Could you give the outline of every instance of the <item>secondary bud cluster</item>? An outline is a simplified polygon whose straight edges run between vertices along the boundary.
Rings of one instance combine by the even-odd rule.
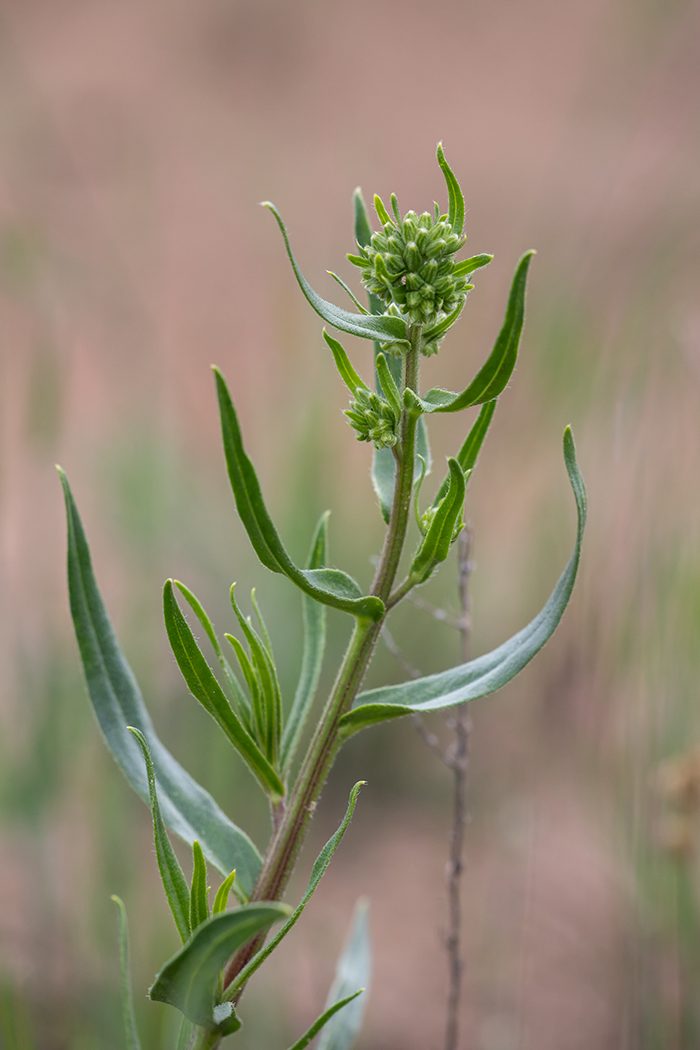
[[[359,441],[373,442],[377,448],[386,448],[395,445],[398,439],[398,421],[389,403],[373,391],[359,387],[354,398],[345,414],[356,433]]]
[[[463,246],[466,238],[455,233],[446,216],[425,212],[419,216],[410,210],[402,220],[392,221],[379,201],[380,218],[385,220],[383,230],[372,233],[370,244],[359,248],[360,256],[348,255],[349,260],[362,269],[362,280],[368,290],[388,305],[394,304],[413,324],[428,324],[453,311],[464,301],[467,291],[467,275],[455,272],[454,254]]]

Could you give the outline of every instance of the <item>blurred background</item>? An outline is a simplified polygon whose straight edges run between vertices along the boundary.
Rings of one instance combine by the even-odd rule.
[[[467,499],[474,532],[473,653],[485,652],[528,622],[548,596],[574,542],[574,509],[561,457],[562,428],[572,424],[589,493],[590,517],[580,577],[570,608],[551,643],[508,688],[472,705],[464,908],[463,1050],[683,1050],[700,1045],[700,695],[700,445],[699,6],[691,0],[434,0],[299,0],[3,0],[0,4],[0,547],[0,1037],[7,1050],[121,1047],[114,892],[124,897],[130,916],[137,1010],[145,1047],[174,1046],[173,1011],[145,1001],[145,988],[178,942],[159,885],[147,808],[130,792],[100,739],[86,699],[67,607],[62,501],[54,463],[66,469],[85,520],[100,586],[163,740],[262,845],[267,817],[256,789],[185,689],[168,649],[160,611],[162,581],[175,575],[193,587],[221,629],[232,629],[227,588],[235,578],[244,598],[254,584],[273,636],[287,697],[298,675],[299,599],[295,589],[257,564],[236,515],[224,470],[210,363],[227,374],[269,506],[294,557],[303,558],[317,514],[331,506],[332,558],[366,585],[383,531],[369,480],[370,449],[354,441],[341,413],[347,402],[314,315],[297,289],[273,218],[256,204],[270,198],[281,209],[305,275],[322,294],[343,301],[327,268],[358,284],[344,252],[353,250],[352,191],[397,193],[403,211],[446,201],[434,148],[440,138],[465,191],[470,252],[493,252],[459,325],[424,370],[424,384],[462,388],[486,355],[499,328],[514,262],[535,247],[520,364],[499,406]],[[284,1050],[320,1012],[357,895],[370,897],[376,969],[359,1050],[421,1050],[442,1046],[447,973],[443,948],[451,777],[407,722],[361,734],[345,749],[322,798],[290,899],[300,894],[316,851],[336,826],[354,781],[367,779],[352,826],[305,918],[245,998],[239,1050]],[[424,609],[407,607],[394,616],[391,633],[423,673],[459,661],[459,636]],[[435,488],[471,421],[462,416],[431,421]],[[458,613],[456,561],[421,593],[439,609]],[[386,648],[377,655],[368,684],[400,680],[405,673]],[[348,618],[333,614],[325,686],[347,638]],[[344,339],[356,366],[369,374],[370,347]],[[449,738],[438,715],[429,727]]]

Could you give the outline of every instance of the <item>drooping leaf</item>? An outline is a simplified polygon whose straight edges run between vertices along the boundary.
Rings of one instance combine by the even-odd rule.
[[[309,1044],[315,1036],[336,1013],[359,996],[365,990],[362,988],[338,1001],[334,1002],[312,1025],[307,1031],[298,1041],[294,1043],[290,1050],[304,1050]]]
[[[448,193],[448,221],[457,235],[461,237],[464,227],[465,203],[461,188],[457,179],[448,164],[445,157],[441,141],[437,148],[437,159],[446,181]]]
[[[292,267],[302,292],[314,310],[327,322],[340,330],[365,339],[403,343],[408,346],[406,338],[406,321],[400,317],[374,314],[367,315],[357,314],[344,310],[325,300],[314,291],[303,276],[293,255],[284,223],[275,206],[269,202],[263,202],[263,206],[270,209],[278,222]]]
[[[349,935],[337,965],[335,979],[331,987],[326,1005],[328,1007],[360,990],[369,987],[371,972],[371,953],[368,924],[368,902],[360,898],[356,905]],[[316,1050],[349,1050],[360,1031],[364,1012],[366,996],[364,996],[345,1007],[326,1024]]]
[[[220,913],[203,922],[194,932],[187,944],[163,966],[149,992],[150,999],[173,1005],[194,1023],[209,1028],[217,1028],[222,1023],[214,1021],[214,1010],[220,972],[228,958],[257,934],[289,915],[290,908],[284,904],[272,902],[246,904],[236,909]]]
[[[529,265],[535,251],[529,251],[523,255],[517,266],[510,290],[504,322],[489,357],[467,388],[459,394],[438,388],[431,389],[420,399],[423,411],[429,413],[456,412],[468,407],[481,404],[497,398],[505,388],[515,367],[524,317],[525,290]]]
[[[157,861],[165,893],[177,928],[183,942],[187,941],[191,932],[189,913],[189,892],[184,874],[167,835],[157,796],[155,772],[147,742],[142,733],[134,727],[128,727],[130,732],[135,736],[141,748],[146,766],[149,788],[154,831],[154,841]]]
[[[195,930],[209,918],[207,875],[206,863],[199,843],[195,840],[193,844],[193,872],[189,898],[189,916],[191,931]]]
[[[302,660],[300,675],[291,709],[284,727],[281,746],[280,765],[283,775],[286,776],[294,757],[300,738],[314,699],[323,662],[326,634],[326,613],[324,607],[302,594],[303,639]],[[329,512],[324,512],[315,531],[306,567],[312,569],[325,566],[327,558],[327,527]]]
[[[203,607],[193,592],[180,581],[174,580],[175,585],[183,595],[207,634],[238,707],[245,725],[248,729],[251,714],[249,702],[243,691],[239,682],[222,650],[212,623]]]
[[[536,654],[552,635],[564,612],[572,592],[577,572],[586,517],[586,496],[583,481],[577,465],[572,435],[568,426],[564,433],[564,457],[577,508],[578,524],[575,548],[546,605],[530,624],[493,651],[452,669],[397,685],[378,688],[359,694],[352,710],[340,719],[340,732],[344,739],[361,729],[385,720],[419,711],[442,709],[490,694],[509,682]]]
[[[455,535],[455,527],[463,509],[466,487],[465,477],[461,467],[456,459],[450,457],[448,461],[449,471],[447,492],[438,506],[425,536],[412,562],[408,577],[417,584],[425,582],[436,566],[446,559]]]
[[[114,634],[95,579],[85,533],[65,474],[60,471],[66,502],[68,530],[68,572],[70,605],[89,695],[97,718],[108,745],[130,784],[145,802],[150,802],[148,782],[140,746],[126,727],[134,726],[142,732],[148,744],[159,785],[159,800],[163,818],[167,826],[190,845],[197,838],[209,860],[224,874],[235,867],[238,872],[238,887],[241,895],[250,895],[261,864],[260,855],[249,837],[226,817],[211,797],[177,762],[157,737],[134,677]]]
[[[236,873],[234,869],[221,884],[216,894],[211,914],[215,915],[226,910],[228,905],[228,898],[235,879]]]
[[[479,453],[496,408],[497,401],[493,400],[483,405],[475,422],[471,428],[456,458],[465,474],[474,469]],[[447,491],[449,478],[445,478],[437,493],[432,505],[437,506]]]
[[[126,909],[122,900],[117,895],[112,895],[111,899],[116,904],[119,914],[119,946],[122,1014],[125,1036],[126,1050],[141,1050],[134,1009],[130,969],[128,927]]]
[[[167,580],[164,588],[163,605],[166,628],[173,653],[183,676],[192,694],[218,724],[268,794],[278,800],[284,795],[284,787],[278,775],[243,726],[233,710],[202,653],[186,620],[178,606],[173,590],[172,581]]]
[[[275,949],[297,922],[316,889],[351,820],[359,792],[365,781],[359,781],[352,789],[344,818],[337,830],[324,846],[315,862],[303,897],[287,921],[276,934],[250,961],[241,971],[226,991],[227,998],[233,996],[237,989],[243,986]]]
[[[364,596],[356,582],[344,572],[334,569],[301,570],[292,561],[284,547],[268,514],[253,465],[245,452],[236,412],[223,376],[215,369],[226,461],[238,512],[254,549],[260,560],[267,568],[285,575],[314,600],[352,614],[375,622],[382,617],[384,610],[381,600],[373,596]]]

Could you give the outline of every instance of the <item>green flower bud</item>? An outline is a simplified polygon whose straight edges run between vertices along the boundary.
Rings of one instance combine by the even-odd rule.
[[[371,442],[379,449],[393,446],[398,441],[398,418],[388,402],[374,391],[362,388],[358,388],[348,410],[344,413],[357,435],[357,440]]]

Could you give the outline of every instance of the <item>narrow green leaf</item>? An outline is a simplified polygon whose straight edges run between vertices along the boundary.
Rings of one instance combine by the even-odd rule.
[[[314,699],[322,667],[326,636],[326,615],[325,608],[302,594],[303,640],[302,661],[299,679],[291,709],[284,728],[281,745],[280,764],[283,776],[287,775],[297,749],[300,738]],[[306,567],[311,569],[325,566],[327,559],[327,540],[329,512],[325,512],[320,519],[314,534]]]
[[[155,771],[146,739],[140,731],[132,726],[127,728],[135,736],[141,748],[146,766],[149,787],[154,833],[154,840],[157,861],[167,900],[183,943],[187,941],[191,932],[189,917],[189,893],[186,880],[168,837],[160,809],[157,795]]]
[[[442,143],[439,143],[437,149],[437,158],[446,182],[448,194],[448,221],[457,235],[461,236],[464,228],[465,204],[461,188],[457,179],[448,164],[445,157]]]
[[[393,226],[394,224],[387,211],[380,197],[375,193],[374,200],[374,207],[380,222],[384,226],[388,225]]]
[[[284,788],[280,779],[253,739],[249,735],[234,712],[202,653],[186,620],[178,606],[172,587],[172,580],[167,580],[164,588],[163,603],[165,624],[172,650],[182,674],[192,694],[219,725],[260,783],[266,793],[277,799],[284,795]]]
[[[360,187],[357,187],[354,192],[353,198],[355,225],[355,237],[359,246],[363,247],[370,243],[371,239],[371,228],[367,211]]]
[[[194,612],[205,631],[211,643],[230,689],[246,727],[250,732],[250,724],[251,712],[250,705],[240,684],[222,650],[211,621],[203,607],[192,591],[179,581],[173,580],[175,586],[179,589]]]
[[[275,663],[273,649],[270,635],[263,617],[261,610],[257,601],[255,587],[251,592],[251,600],[257,621],[261,631],[262,639],[273,667]]]
[[[426,534],[412,562],[409,577],[414,583],[422,583],[426,581],[436,566],[447,558],[455,533],[457,521],[463,510],[466,487],[464,474],[460,465],[456,459],[448,459],[449,475],[447,492],[438,507]]]
[[[379,688],[359,694],[352,710],[340,719],[340,731],[343,739],[372,724],[415,712],[446,708],[493,693],[513,678],[539,651],[556,629],[571,596],[578,568],[586,516],[586,492],[576,460],[573,438],[569,427],[564,431],[564,458],[577,508],[578,524],[575,548],[547,603],[538,615],[523,629],[493,651],[452,669],[397,685]]]
[[[381,353],[376,356],[376,367],[381,386],[385,396],[397,419],[400,419],[402,412],[402,403],[400,394],[387,363],[385,355]]]
[[[493,259],[493,255],[482,253],[459,262],[455,267],[453,274],[455,276],[469,275],[477,270],[489,264]]]
[[[359,781],[352,789],[344,818],[337,830],[324,846],[315,862],[303,897],[287,921],[278,932],[249,962],[226,990],[226,997],[232,997],[238,989],[243,986],[275,949],[297,922],[318,885],[351,820],[359,792],[365,781]]]
[[[276,762],[281,730],[281,697],[276,672],[267,648],[252,627],[250,620],[244,617],[235,600],[235,583],[230,589],[230,599],[235,614],[247,640],[256,677],[260,685],[260,691],[263,720],[259,727],[260,734],[264,742],[265,750],[269,761],[274,764]]]
[[[213,916],[227,910],[229,895],[235,879],[236,873],[235,868],[221,884],[216,894],[212,911]]]
[[[370,313],[359,301],[343,279],[338,275],[329,269],[328,273],[344,290],[348,295],[355,306],[359,309],[362,314],[366,315]]]
[[[524,302],[528,268],[535,251],[528,251],[519,261],[511,286],[504,322],[489,358],[466,389],[460,394],[435,388],[427,392],[421,401],[424,412],[454,412],[495,399],[505,388],[515,367],[524,318]]]
[[[111,899],[116,904],[119,914],[119,944],[122,1012],[126,1046],[127,1050],[141,1050],[134,1009],[130,970],[128,927],[126,909],[122,900],[117,895],[112,895]]]
[[[199,843],[195,840],[193,844],[193,872],[189,898],[189,912],[190,926],[192,931],[196,930],[199,926],[209,918],[207,875],[206,863]]]
[[[348,938],[337,965],[335,979],[331,987],[326,1005],[327,1007],[350,996],[357,991],[368,987],[371,974],[371,952],[368,925],[368,901],[361,899],[357,902]],[[349,1050],[360,1032],[364,1011],[366,997],[363,996],[337,1014],[325,1027],[316,1050]]]
[[[497,401],[493,400],[483,405],[475,422],[469,432],[456,458],[465,474],[473,470],[475,466],[482,445],[495,411]],[[437,506],[447,491],[449,479],[446,477],[437,493],[432,505]]]
[[[254,467],[245,452],[236,412],[223,376],[215,369],[226,461],[238,512],[256,553],[263,564],[273,571],[283,573],[303,591],[315,600],[358,617],[378,621],[384,613],[383,602],[374,596],[363,596],[358,585],[347,574],[335,569],[301,570],[292,562],[279,537],[266,509]]]
[[[359,337],[373,340],[399,342],[409,346],[406,336],[406,322],[401,317],[382,315],[358,315],[342,309],[325,300],[314,291],[303,276],[293,255],[284,223],[275,206],[269,202],[262,202],[264,206],[271,210],[277,221],[282,234],[289,259],[302,292],[312,307],[324,320],[340,330]]]
[[[177,762],[157,737],[134,677],[115,636],[95,580],[87,539],[65,474],[59,470],[65,496],[68,528],[68,573],[70,606],[90,699],[107,744],[130,784],[146,803],[150,800],[148,782],[140,747],[126,727],[134,726],[140,729],[148,743],[159,785],[159,799],[163,818],[167,826],[189,844],[197,837],[210,861],[224,874],[236,867],[240,894],[250,895],[261,864],[260,855],[249,837],[226,817],[211,797]]]
[[[313,1024],[307,1031],[289,1050],[304,1050],[309,1044],[315,1036],[334,1015],[345,1006],[359,996],[365,990],[362,988],[338,1001],[334,1002]]]
[[[239,640],[233,635],[226,633],[225,637],[234,650],[238,662],[247,684],[252,700],[253,722],[253,734],[262,748],[264,746],[265,734],[264,730],[265,724],[265,716],[262,695],[261,686],[254,668]]]
[[[328,334],[325,328],[323,330],[323,336],[332,352],[336,366],[341,378],[353,396],[358,388],[369,390],[369,388],[352,366],[346,352],[338,340]]]
[[[188,943],[162,967],[149,992],[149,997],[153,1000],[167,1003],[177,1008],[194,1023],[209,1028],[217,1028],[217,1023],[214,1019],[214,1010],[220,972],[230,956],[260,932],[289,915],[289,907],[281,903],[264,902],[243,905],[239,908],[221,913],[203,922],[194,932]]]

